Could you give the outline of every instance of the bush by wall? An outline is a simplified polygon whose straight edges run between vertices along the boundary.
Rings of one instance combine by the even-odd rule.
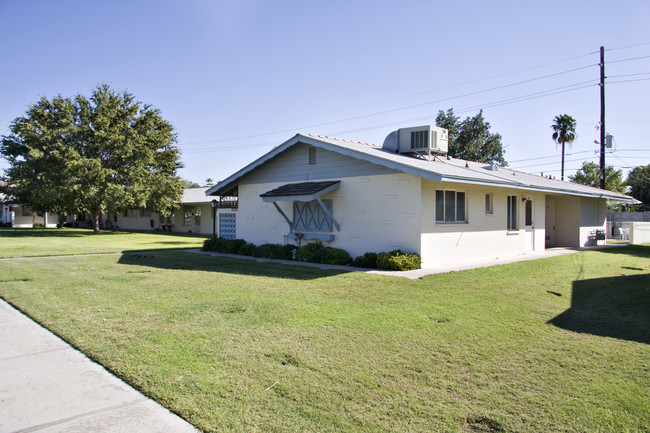
[[[255,249],[253,253],[253,257],[260,257],[273,259],[286,260],[293,260],[293,251],[296,247],[292,245],[285,245],[271,244],[267,243],[259,246]]]
[[[378,254],[373,252],[365,252],[364,255],[356,257],[353,262],[353,266],[357,267],[370,268],[377,268],[377,258]]]
[[[44,228],[44,223],[33,223],[33,228]]]
[[[319,263],[316,261],[318,252],[324,248],[326,248],[319,242],[315,242],[313,243],[309,243],[298,248],[296,252],[295,259],[296,261],[309,262]]]
[[[421,265],[421,258],[419,255],[411,253],[403,253],[400,249],[385,253],[380,253],[377,257],[377,268],[389,270],[404,271],[409,270],[420,269]]]
[[[214,251],[227,254],[236,254],[264,258],[287,260],[293,260],[295,251],[295,260],[300,261],[344,266],[352,264],[357,267],[376,268],[401,271],[417,269],[421,268],[421,259],[419,255],[410,253],[403,253],[400,249],[389,252],[377,253],[368,252],[353,261],[348,252],[342,249],[324,246],[319,242],[309,243],[298,248],[292,245],[265,244],[258,246],[240,239],[231,240],[220,238],[212,239],[205,239],[202,251]]]

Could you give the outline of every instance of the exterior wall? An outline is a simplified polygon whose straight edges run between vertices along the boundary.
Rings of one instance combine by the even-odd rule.
[[[9,215],[9,219],[12,223],[12,227],[17,228],[32,228],[34,223],[39,223],[43,224],[47,218],[47,223],[46,227],[51,228],[56,228],[58,221],[58,215],[48,214],[38,216],[38,213],[35,219],[34,218],[31,211],[28,207],[18,206],[11,207],[11,212],[13,212],[13,220],[11,215]],[[23,210],[30,215],[23,216]]]
[[[597,241],[595,238],[595,231],[605,231],[605,228],[607,211],[605,199],[568,196],[553,196],[549,196],[549,200],[555,201],[556,205],[556,246],[573,247],[585,247],[605,244],[604,240]]]
[[[545,194],[463,184],[441,183],[423,180],[422,193],[422,243],[421,252],[423,268],[432,268],[460,262],[468,262],[521,255],[527,253],[527,242],[524,224],[525,210],[525,202],[521,199],[528,198],[533,200],[533,209],[532,251],[543,251],[545,247],[544,241],[545,233]],[[466,223],[444,223],[436,222],[435,213],[435,193],[436,189],[466,192]],[[507,230],[507,197],[513,195],[517,197],[517,230]],[[485,194],[491,194],[493,201],[493,213],[485,213]]]
[[[371,177],[338,177],[331,180],[341,180],[340,188],[321,197],[322,200],[333,200],[333,214],[342,229],[339,233],[334,227],[331,233],[336,237],[326,245],[344,249],[354,257],[370,251],[377,252],[401,249],[406,252],[419,252],[420,239],[419,233],[421,205],[420,200],[420,178],[405,174],[385,174]],[[237,220],[237,236],[255,244],[272,243],[284,244],[288,242],[289,225],[272,204],[264,202],[258,195],[282,185],[287,182],[274,182],[258,184],[239,184],[239,206]],[[293,218],[293,202],[278,202],[279,206],[289,218]]]
[[[630,239],[630,244],[643,244],[650,243],[650,222],[631,222]]]
[[[575,247],[579,246],[580,238],[580,198],[567,196],[553,196],[552,198],[556,204],[556,246],[571,247]]]
[[[150,221],[154,220],[154,227],[159,227],[159,214],[145,213],[143,216],[139,210],[134,210],[126,212],[126,217],[124,213],[118,214],[116,223],[114,223],[119,229],[132,230],[153,231]]]
[[[589,246],[604,245],[606,240],[601,240],[597,241],[594,236],[596,231],[604,231],[605,229],[607,210],[606,205],[606,201],[602,199],[592,198],[579,198],[580,206],[580,218],[579,241],[579,246],[584,247]]]

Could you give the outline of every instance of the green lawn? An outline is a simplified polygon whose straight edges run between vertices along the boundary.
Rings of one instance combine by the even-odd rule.
[[[650,246],[629,246],[475,270],[435,275],[419,280],[270,264],[172,251],[96,256],[0,260],[0,295],[127,381],[205,431],[284,432],[650,432]],[[12,238],[3,240],[3,247],[11,249]]]
[[[94,235],[91,229],[66,228],[62,229],[36,229],[30,228],[20,229],[0,228],[0,258],[13,257],[27,257],[84,254],[111,253],[135,250],[166,249],[185,249],[201,247],[206,236],[177,233],[164,233],[152,232],[144,233],[106,230]]]

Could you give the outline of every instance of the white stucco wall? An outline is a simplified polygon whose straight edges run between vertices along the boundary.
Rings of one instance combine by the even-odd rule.
[[[579,246],[583,247],[599,245],[605,245],[605,240],[596,241],[594,235],[595,231],[605,231],[607,209],[605,200],[594,198],[584,198],[579,198],[580,206],[580,213]]]
[[[422,268],[440,267],[449,264],[515,256],[527,253],[524,221],[525,203],[521,200],[525,197],[533,200],[533,229],[532,251],[544,251],[545,198],[544,194],[463,184],[441,183],[424,180],[422,190],[423,217],[422,222]],[[435,218],[435,189],[465,192],[467,223],[436,223]],[[507,231],[507,199],[509,195],[516,195],[518,230]],[[485,194],[492,194],[493,204],[493,214],[485,213]]]
[[[35,219],[29,209],[30,208],[26,208],[29,215],[23,217],[23,206],[16,206],[11,208],[11,212],[13,212],[13,216],[12,227],[17,228],[32,228],[34,223],[39,223],[43,224],[47,218],[47,223],[46,227],[51,228],[55,228],[58,223],[58,215],[47,213],[47,217],[45,219],[44,215],[39,216],[37,215]],[[9,215],[9,219],[11,220],[11,215]]]
[[[354,257],[370,251],[377,252],[401,249],[406,252],[419,252],[419,231],[421,207],[420,198],[420,179],[414,176],[405,174],[388,174],[379,176],[338,178],[331,180],[341,180],[340,188],[320,198],[333,201],[333,216],[341,226],[340,233],[334,227],[331,233],[336,238],[327,245],[346,250]],[[287,242],[286,236],[289,232],[289,226],[273,204],[264,202],[258,195],[282,185],[287,182],[274,182],[259,184],[239,184],[239,207],[237,221],[237,236],[257,244],[270,243],[283,244]],[[277,202],[288,218],[293,219],[293,206],[291,202]]]

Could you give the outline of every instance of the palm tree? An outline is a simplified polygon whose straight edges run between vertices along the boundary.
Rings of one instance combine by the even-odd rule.
[[[553,140],[558,144],[561,144],[562,148],[561,179],[564,180],[564,166],[565,144],[570,144],[576,139],[576,122],[574,118],[566,114],[562,115],[559,115],[554,118],[554,123],[551,127],[554,131],[552,135]]]

